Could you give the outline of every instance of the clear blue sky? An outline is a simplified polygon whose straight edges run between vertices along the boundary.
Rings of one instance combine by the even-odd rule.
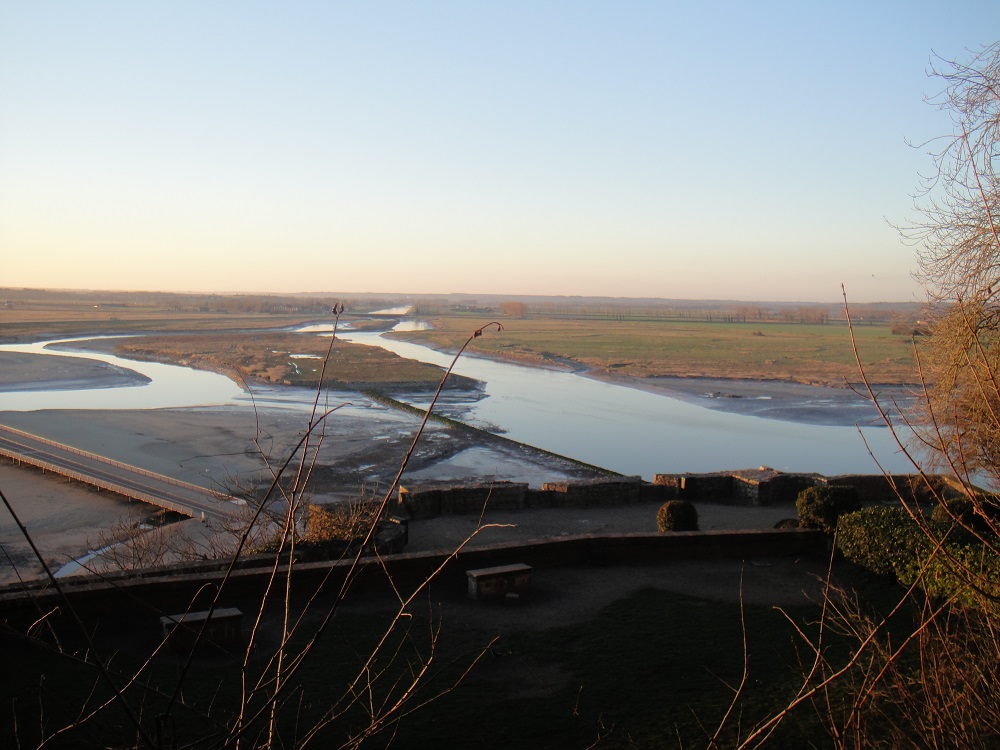
[[[829,2],[310,2],[0,2],[0,285],[150,290],[448,292],[834,301],[842,281],[855,301],[915,299],[914,253],[888,224],[912,217],[910,194],[930,165],[924,151],[905,145],[948,131],[947,117],[921,101],[938,87],[926,74],[930,54],[957,58],[1000,35],[1000,2],[847,1]]]

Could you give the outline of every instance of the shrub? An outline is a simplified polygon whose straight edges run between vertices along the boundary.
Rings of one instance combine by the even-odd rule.
[[[780,520],[774,525],[774,529],[778,530],[785,529],[795,529],[799,528],[799,521],[795,518],[785,518]]]
[[[303,541],[307,543],[320,544],[332,541],[352,541],[364,537],[374,522],[377,505],[360,501],[329,504],[309,504],[306,529]]]
[[[657,513],[657,523],[659,531],[663,532],[672,531],[698,531],[697,511],[694,505],[688,501],[680,500],[671,500],[664,504]]]
[[[991,534],[1000,519],[1000,510],[995,496],[988,494],[976,494],[973,498],[962,496],[950,498],[935,507],[931,515],[931,520],[945,529],[949,529],[956,524],[963,530],[977,533],[982,535]]]
[[[928,333],[927,326],[918,322],[903,320],[897,320],[892,323],[891,329],[892,335],[900,335],[910,337],[922,336]]]
[[[930,544],[925,534],[904,508],[875,506],[842,515],[839,519],[836,542],[837,549],[850,561],[879,575],[892,576],[904,582],[917,567],[917,559],[930,550]]]
[[[950,526],[953,522],[957,522],[964,526],[968,526],[972,522],[974,515],[974,508],[971,502],[964,496],[947,500],[934,508],[931,514],[931,520],[936,523]]]
[[[942,527],[932,521],[924,528],[914,520],[903,507],[870,507],[841,516],[837,531],[837,548],[848,560],[877,574],[894,577],[903,585],[911,585],[919,579],[919,585],[930,597],[953,598],[960,604],[983,606],[983,596],[995,598],[1000,588],[1000,557],[991,549],[981,543],[966,541],[949,541],[932,557],[936,544],[929,535],[937,535]]]
[[[853,487],[845,485],[816,485],[800,492],[796,501],[799,523],[802,528],[818,528],[831,535],[836,530],[838,519],[841,515],[859,510],[861,506],[857,490]]]
[[[930,516],[932,529],[940,537],[947,535],[952,542],[960,543],[973,541],[975,537],[973,530],[983,532],[985,524],[982,519],[977,517],[973,503],[967,497],[957,497],[946,500],[935,506]]]

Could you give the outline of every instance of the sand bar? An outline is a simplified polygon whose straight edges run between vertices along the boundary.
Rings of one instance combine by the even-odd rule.
[[[65,356],[0,351],[0,392],[15,391],[66,390],[140,385],[149,382],[149,378],[139,373],[96,360]],[[3,408],[0,400],[0,411]]]

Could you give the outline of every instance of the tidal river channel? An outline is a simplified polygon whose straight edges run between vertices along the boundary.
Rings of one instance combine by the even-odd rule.
[[[890,431],[882,426],[830,426],[749,416],[711,409],[668,396],[588,378],[572,372],[522,366],[474,356],[462,356],[453,372],[485,382],[486,397],[468,406],[463,419],[473,424],[499,427],[507,437],[600,466],[650,479],[654,473],[701,472],[767,466],[785,471],[818,472],[827,475],[851,473],[876,473],[880,471],[868,448],[887,471],[910,473],[914,468],[900,453]],[[345,341],[381,346],[405,357],[448,367],[453,357],[421,345],[367,333],[346,332]]]
[[[450,404],[449,415],[478,426],[499,430],[509,438],[615,471],[651,479],[654,473],[699,472],[767,466],[786,471],[818,472],[827,475],[879,472],[870,451],[886,471],[911,472],[913,466],[901,455],[889,430],[879,426],[834,426],[762,418],[712,409],[660,394],[594,380],[571,372],[521,366],[467,355],[460,360],[454,371],[485,383],[483,399]],[[250,407],[249,396],[225,376],[184,367],[134,361],[95,352],[57,351],[39,344],[27,346],[1,346],[0,350],[89,357],[149,378],[149,383],[110,388],[9,391],[0,394],[0,410],[26,411],[42,409],[132,409],[219,405]],[[402,356],[447,367],[453,357],[417,344],[389,339],[374,333],[345,332],[343,338],[361,344],[381,346]],[[268,393],[289,405],[294,404],[293,388],[283,397],[268,388]],[[309,392],[300,391],[303,405],[308,402]],[[359,404],[356,393],[350,399]]]

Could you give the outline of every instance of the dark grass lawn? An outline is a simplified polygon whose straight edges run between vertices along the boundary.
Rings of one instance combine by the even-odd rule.
[[[660,747],[703,747],[727,710],[743,671],[743,624],[745,620],[749,679],[725,730],[723,747],[784,704],[800,683],[799,639],[785,615],[773,608],[704,601],[658,590],[645,590],[608,606],[587,623],[546,629],[490,634],[445,621],[438,652],[413,701],[421,703],[452,683],[482,646],[498,638],[461,685],[371,739],[370,746],[511,748]],[[47,733],[86,715],[109,697],[93,668],[6,637],[4,679],[0,685],[0,747],[35,747],[43,725]],[[212,747],[236,714],[241,680],[237,661],[220,654],[197,657],[179,695],[189,707],[172,709],[170,719],[161,719],[184,662],[173,656],[158,656],[141,677],[161,692],[134,685],[127,690],[128,705],[152,738],[158,733],[181,746]],[[389,619],[385,613],[339,616],[289,690],[281,715],[282,746],[288,746],[343,696]],[[318,736],[314,747],[335,747],[365,722],[366,710],[398,692],[429,651],[430,621],[419,612],[409,623],[408,634],[391,638],[386,652],[352,689],[360,701]],[[140,744],[125,710],[112,704],[45,747],[130,747]],[[787,720],[768,746],[798,748],[822,743],[815,718],[808,710]],[[141,663],[139,649],[129,646],[110,661],[118,675],[130,675]],[[785,613],[800,626],[810,631],[818,610],[806,606]],[[269,650],[263,647],[254,657],[253,672],[259,672]],[[391,661],[387,671],[368,691],[369,680]],[[261,706],[254,701],[248,715]]]

